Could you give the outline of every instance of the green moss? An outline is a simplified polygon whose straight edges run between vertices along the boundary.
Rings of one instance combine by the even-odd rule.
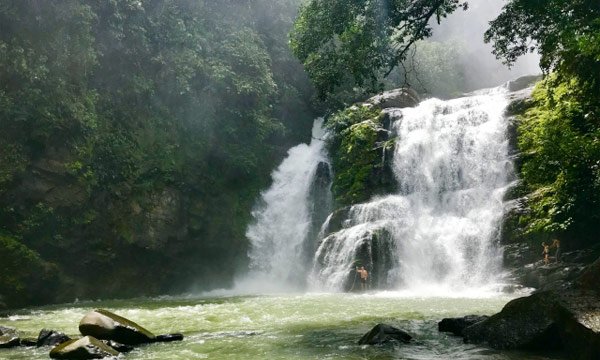
[[[333,115],[328,121],[327,126],[333,134],[329,141],[329,150],[333,160],[333,166],[335,175],[332,187],[336,202],[341,206],[353,204],[368,200],[377,190],[371,186],[374,174],[381,165],[382,144],[378,144],[379,133],[382,129],[382,114],[379,109],[366,106],[354,106]]]
[[[39,294],[46,296],[54,296],[54,292],[58,282],[58,275],[54,266],[43,261],[40,257],[38,253],[30,249],[15,238],[7,235],[0,234],[0,309],[4,306],[12,307],[24,304],[35,302],[34,298]]]

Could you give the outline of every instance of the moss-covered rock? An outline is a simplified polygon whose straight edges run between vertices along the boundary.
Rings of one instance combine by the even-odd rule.
[[[332,190],[337,207],[341,207],[367,201],[374,195],[386,194],[395,191],[397,185],[391,167],[392,154],[394,141],[391,137],[391,122],[386,108],[400,108],[416,106],[419,101],[419,96],[414,90],[402,88],[389,91],[373,97],[362,103],[337,112],[328,119],[326,125],[329,130],[328,147],[332,162],[334,177]]]
[[[369,106],[354,106],[336,114],[328,120],[327,126],[332,134],[329,140],[328,145],[334,171],[334,178],[332,186],[333,195],[338,206],[343,206],[367,201],[372,195],[386,193],[394,190],[395,182],[388,177],[382,176],[386,169],[385,156],[386,148],[390,147],[389,138],[389,131],[383,128],[383,120],[385,116],[377,107]]]
[[[54,359],[79,360],[96,359],[100,359],[108,357],[114,357],[119,355],[119,352],[108,346],[96,338],[89,336],[82,337],[84,338],[70,340],[59,345],[52,349],[49,355]]]
[[[133,345],[154,342],[156,336],[146,329],[134,322],[125,318],[103,309],[97,309],[84,316],[79,325],[79,329],[82,334],[92,336],[98,339],[107,340],[111,340],[128,345]]]

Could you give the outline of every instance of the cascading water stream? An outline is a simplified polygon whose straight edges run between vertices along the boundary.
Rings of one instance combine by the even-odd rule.
[[[307,239],[315,226],[318,229],[330,210],[330,197],[329,193],[330,179],[329,167],[323,141],[326,132],[322,129],[323,119],[318,119],[314,121],[311,145],[301,144],[289,149],[287,157],[273,173],[271,187],[262,193],[260,201],[252,213],[254,221],[248,228],[246,234],[251,243],[250,254],[250,273],[238,282],[238,287],[253,291],[283,291],[301,288],[305,285],[307,274],[310,270],[315,249],[314,244],[307,243]]]
[[[512,166],[508,150],[507,121],[502,114],[508,103],[504,87],[474,93],[470,96],[448,101],[430,99],[413,108],[386,110],[393,121],[393,128],[396,138],[393,162],[393,168],[399,187],[398,194],[374,199],[368,203],[352,206],[342,229],[327,236],[317,250],[311,282],[316,289],[338,291],[350,288],[352,270],[358,261],[371,270],[373,288],[403,290],[424,295],[434,293],[444,294],[468,291],[495,283],[499,278],[501,253],[495,243],[503,213],[503,200]]]

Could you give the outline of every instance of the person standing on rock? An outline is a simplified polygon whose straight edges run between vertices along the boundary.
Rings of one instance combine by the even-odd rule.
[[[552,245],[549,247],[556,248],[555,255],[555,262],[559,262],[560,260],[561,251],[560,246],[560,242],[558,239],[554,239]]]
[[[361,290],[365,291],[367,288],[367,284],[368,276],[369,276],[368,272],[364,267],[364,266],[359,267],[361,268],[357,268],[357,272],[360,276],[361,288]]]
[[[548,245],[544,242],[542,242],[543,251],[542,256],[543,254],[544,264],[547,265],[549,264],[549,245]]]

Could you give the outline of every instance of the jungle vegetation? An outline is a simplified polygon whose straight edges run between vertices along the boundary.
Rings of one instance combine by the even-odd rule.
[[[257,194],[269,184],[269,174],[291,145],[308,140],[314,115],[329,113],[329,127],[335,133],[330,144],[337,179],[333,186],[341,205],[365,201],[379,151],[373,148],[381,118],[370,109],[342,109],[376,91],[410,82],[435,95],[448,97],[460,92],[462,77],[454,61],[457,51],[428,41],[433,23],[469,5],[461,0],[118,0],[0,0],[0,308],[84,299],[138,296],[228,286],[236,269],[246,266],[248,245],[245,232]],[[518,221],[531,233],[558,234],[572,244],[595,244],[600,225],[600,3],[596,0],[509,0],[484,37],[494,46],[494,53],[509,65],[526,52],[539,52],[546,77],[538,86],[519,127],[520,171],[528,209]],[[422,47],[420,81],[407,72],[415,58],[414,45]]]
[[[528,234],[564,237],[566,247],[597,244],[600,220],[600,2],[592,0],[550,1],[509,0],[498,17],[491,22],[484,38],[493,45],[493,53],[509,67],[521,56],[534,51],[541,55],[540,65],[546,78],[537,86],[528,110],[521,115],[518,133],[518,145],[521,155],[518,169],[522,183],[520,187],[526,206],[518,221]],[[321,98],[336,97],[339,90],[353,86],[375,91],[385,88],[390,75],[396,71],[405,74],[411,63],[411,50],[415,44],[431,36],[433,21],[442,21],[448,14],[469,7],[467,2],[452,0],[387,1],[381,0],[312,0],[303,6],[291,34],[293,52],[303,63]],[[366,121],[374,117],[371,113],[358,118],[346,110],[337,113],[330,118],[335,128],[344,123],[341,119],[355,119],[337,131],[344,139],[333,138],[332,152],[343,154],[338,161],[343,164],[345,144],[361,139],[372,145],[372,137],[365,137]],[[354,171],[335,178],[334,189],[358,188],[364,185],[364,167],[355,166]],[[355,192],[353,199],[360,201],[365,197]],[[453,85],[445,91],[451,94]],[[449,83],[459,83],[459,78]]]
[[[290,145],[309,139],[314,113],[310,101],[313,91],[302,67],[289,51],[287,34],[297,12],[298,0],[236,0],[208,1],[137,0],[67,1],[1,0],[0,11],[0,306],[21,306],[85,298],[138,296],[188,290],[192,285],[204,289],[228,284],[237,266],[245,266],[247,246],[244,232],[258,191],[268,185],[269,174]]]

